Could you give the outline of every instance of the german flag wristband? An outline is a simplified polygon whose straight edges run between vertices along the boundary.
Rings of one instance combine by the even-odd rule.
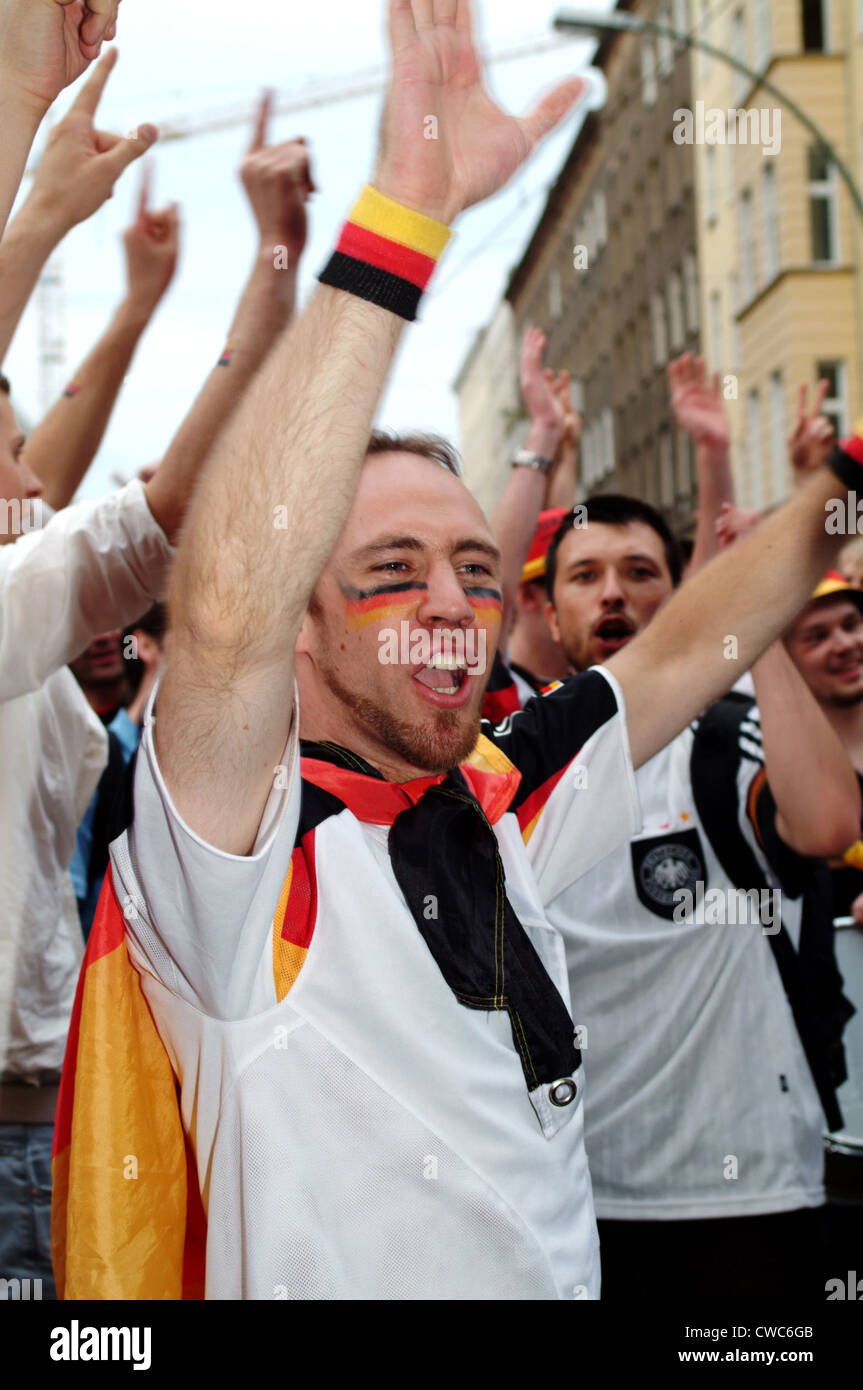
[[[358,296],[411,321],[416,320],[419,303],[452,233],[448,227],[383,195],[368,185],[356,203],[341,233],[335,252],[319,278],[322,283]]]
[[[827,461],[827,465],[842,482],[851,489],[857,489],[863,482],[863,420],[856,427],[856,434],[844,440],[839,441]]]

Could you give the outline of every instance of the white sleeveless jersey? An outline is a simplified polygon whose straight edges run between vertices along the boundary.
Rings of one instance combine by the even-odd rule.
[[[425,943],[392,872],[386,825],[365,823],[347,807],[322,819],[304,839],[306,927],[279,937],[277,908],[297,841],[303,792],[296,737],[286,751],[287,787],[272,794],[252,856],[241,860],[208,847],[185,826],[174,810],[158,769],[149,719],[136,771],[134,824],[111,849],[120,901],[131,901],[128,946],[180,1084],[184,1122],[192,1142],[207,1221],[206,1297],[222,1299],[591,1299],[599,1295],[598,1246],[583,1138],[582,1067],[577,1068],[573,1100],[555,1105],[551,1085],[528,1092],[507,1013],[475,1011],[458,1003]],[[525,773],[516,801],[494,824],[511,903],[564,1001],[568,1002],[564,944],[545,918],[543,902],[638,828],[638,808],[619,689],[607,673],[589,672],[495,730],[485,731]]]

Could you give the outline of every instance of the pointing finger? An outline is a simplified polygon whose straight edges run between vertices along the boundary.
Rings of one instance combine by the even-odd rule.
[[[142,171],[137,209],[137,215],[138,221],[143,221],[147,216],[149,204],[151,187],[151,176],[152,168],[150,160],[145,160]]]
[[[272,106],[273,94],[268,88],[263,94],[259,108],[253,138],[249,152],[255,153],[263,149],[267,143],[268,130]]]
[[[109,49],[97,64],[91,76],[81,89],[73,105],[74,110],[85,113],[91,117],[95,115],[110,74],[116,63],[118,54],[116,49]]]

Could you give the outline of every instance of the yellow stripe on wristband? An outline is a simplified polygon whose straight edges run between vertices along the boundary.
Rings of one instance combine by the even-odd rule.
[[[439,260],[452,236],[450,228],[387,197],[371,186],[366,186],[350,213],[349,221],[368,231],[397,242],[435,260]]]

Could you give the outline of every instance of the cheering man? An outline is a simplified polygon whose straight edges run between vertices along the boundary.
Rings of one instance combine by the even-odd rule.
[[[373,186],[360,196],[307,311],[274,350],[240,412],[214,448],[176,561],[170,602],[173,632],[166,674],[146,724],[135,777],[133,825],[112,847],[113,870],[90,939],[76,1057],[67,1057],[55,1158],[69,1170],[68,1207],[58,1204],[56,1262],[67,1296],[178,1296],[182,1249],[170,1219],[200,1242],[206,1214],[205,1290],[207,1298],[581,1298],[599,1294],[597,1238],[582,1138],[581,1080],[560,939],[545,919],[544,905],[639,826],[632,772],[731,683],[722,637],[734,630],[744,665],[752,661],[801,605],[833,549],[822,525],[824,499],[847,486],[825,469],[757,537],[695,579],[607,669],[586,672],[478,741],[483,681],[463,655],[470,634],[494,651],[499,633],[499,555],[485,520],[436,444],[368,437],[398,342],[459,214],[500,189],[583,90],[571,79],[519,121],[496,106],[482,86],[468,0],[389,0],[392,71]],[[110,1082],[98,1042],[107,1017],[111,1051],[139,1064],[137,1111],[132,1111],[126,1070],[116,1089],[117,1146],[92,1161],[88,1115],[108,1115]],[[146,1000],[121,1015],[95,1005],[124,988],[124,936]],[[411,639],[406,664],[379,661],[394,629]],[[187,1207],[183,1139],[195,1157]],[[119,1152],[135,1155],[136,1183],[125,1180]],[[639,695],[627,738],[625,692]],[[147,1030],[153,1019],[163,1044],[161,1065]],[[177,1121],[173,1077],[180,1081],[182,1128]]]

